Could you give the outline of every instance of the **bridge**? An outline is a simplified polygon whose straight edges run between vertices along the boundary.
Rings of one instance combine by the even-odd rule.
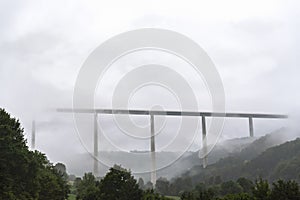
[[[254,113],[232,113],[210,112],[205,112],[183,111],[166,111],[150,110],[112,109],[80,109],[62,108],[57,110],[58,112],[71,113],[79,113],[94,114],[94,153],[93,151],[94,159],[94,174],[97,175],[98,173],[98,162],[96,158],[98,158],[98,127],[97,123],[99,114],[109,114],[132,115],[139,115],[150,116],[150,132],[151,136],[150,143],[151,158],[152,162],[151,171],[151,181],[155,186],[156,180],[156,169],[155,138],[155,130],[154,132],[155,124],[154,116],[188,116],[201,117],[202,127],[202,144],[204,151],[207,147],[206,140],[206,136],[207,132],[206,127],[206,117],[215,117],[238,118],[248,118],[249,122],[249,136],[252,137],[254,136],[253,119],[257,118],[278,119],[288,118],[287,115],[276,114]],[[205,168],[207,165],[207,159],[206,154],[203,160],[203,167]]]

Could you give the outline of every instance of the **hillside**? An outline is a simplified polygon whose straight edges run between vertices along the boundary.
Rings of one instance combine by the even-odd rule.
[[[288,180],[290,179],[294,179],[300,182],[300,138],[283,144],[275,147],[270,148],[257,157],[252,160],[244,166],[242,172],[247,173],[251,176],[260,176],[273,181],[277,179],[284,179]]]
[[[212,169],[217,169],[218,173],[222,173],[223,170],[226,171],[228,170],[228,173],[223,172],[225,174],[223,178],[227,179],[227,177],[231,177],[233,172],[231,170],[233,167],[238,166],[256,157],[267,149],[271,147],[282,143],[286,141],[286,137],[283,136],[287,133],[285,129],[280,129],[262,137],[250,140],[248,139],[249,143],[244,143],[244,145],[237,148],[239,143],[245,139],[235,139],[226,141],[225,145],[217,145],[213,151],[208,155],[208,160],[209,166],[204,170],[201,164],[196,164],[191,168],[186,171],[182,176],[188,176],[195,177],[195,179],[199,179],[199,178],[203,179],[206,177],[213,176],[216,172]],[[186,158],[186,160],[195,160],[198,155],[194,154],[189,157],[191,158]],[[221,146],[226,147],[230,146],[235,150],[227,151]]]
[[[100,176],[102,176],[106,173],[110,166],[112,166],[115,164],[120,164],[124,167],[132,170],[136,177],[142,177],[146,181],[150,180],[150,174],[148,173],[141,174],[136,172],[150,171],[151,162],[150,164],[151,158],[149,152],[145,151],[134,151],[130,152],[112,151],[100,151],[99,156],[101,157],[101,161],[105,161],[107,165],[99,164]],[[181,174],[196,165],[201,165],[202,161],[198,158],[198,152],[193,152],[189,151],[184,153],[180,152],[156,152],[157,165],[160,169],[157,173],[157,177],[165,177],[170,179]],[[213,150],[209,155],[208,159],[208,163],[211,164],[234,153],[239,152],[244,148],[251,144],[255,138],[251,138],[237,138],[229,140],[224,141],[217,144]],[[86,154],[81,154],[69,160],[65,161],[68,167],[69,173],[79,176],[83,175],[83,173],[88,171],[92,171],[93,167],[93,159],[89,154],[85,153]]]
[[[194,167],[181,176],[184,177],[190,177],[194,183],[207,180],[212,177],[220,176],[224,181],[236,179],[240,177],[245,177],[250,179],[254,179],[260,177],[267,179],[271,181],[278,179],[294,179],[300,182],[300,139],[298,139],[268,148],[265,148],[269,145],[279,142],[276,138],[280,138],[280,131],[261,138],[255,141],[250,145],[242,150],[241,152],[220,160],[214,164],[210,165],[204,170],[199,166]]]

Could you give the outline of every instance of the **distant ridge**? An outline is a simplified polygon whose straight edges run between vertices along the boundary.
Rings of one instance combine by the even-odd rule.
[[[284,137],[287,129],[281,129],[258,139],[246,147],[240,152],[221,159],[215,163],[210,165],[205,170],[200,166],[195,166],[180,176],[183,177],[190,177],[194,183],[202,181],[203,183],[211,177],[220,176],[223,181],[238,179],[240,177],[245,177],[250,179],[254,179],[260,177],[267,179],[271,181],[281,178],[282,179],[292,179],[300,181],[300,139],[292,140],[294,141],[286,142],[286,137]]]

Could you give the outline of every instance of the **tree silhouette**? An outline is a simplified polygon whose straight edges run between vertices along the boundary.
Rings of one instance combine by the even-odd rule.
[[[99,186],[100,196],[99,194],[99,199],[104,200],[140,200],[142,197],[142,190],[140,190],[136,181],[129,171],[120,167],[120,166],[115,165],[112,169],[111,167],[109,171],[106,175],[100,182]]]
[[[282,180],[278,180],[278,181],[273,183],[273,187],[272,189],[271,196],[270,194],[271,199],[282,200],[287,200],[285,199],[292,200],[296,200],[300,199],[300,195],[299,186],[297,182],[289,180],[290,181],[285,182]]]
[[[62,200],[67,198],[69,188],[62,176],[57,173],[47,159],[45,155],[37,151],[29,151],[23,135],[23,129],[20,124],[19,121],[9,115],[4,109],[0,109],[0,199],[10,200],[11,199],[45,199],[43,200],[51,199]]]
[[[261,178],[258,180],[256,180],[255,185],[252,192],[255,199],[260,200],[269,200],[270,198],[271,191],[269,185],[269,184],[266,180],[262,180]]]
[[[98,185],[94,176],[92,173],[85,173],[82,180],[78,179],[77,179],[76,183],[77,191],[77,199],[86,200],[95,200],[99,199],[99,188],[96,186]]]

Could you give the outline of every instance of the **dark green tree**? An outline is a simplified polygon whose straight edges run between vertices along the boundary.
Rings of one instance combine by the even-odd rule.
[[[252,190],[254,186],[254,183],[250,180],[246,178],[242,177],[240,177],[236,182],[243,188],[243,192],[246,193],[251,193]]]
[[[243,190],[243,188],[237,183],[233,181],[226,181],[228,182],[223,182],[221,185],[221,193],[222,195],[231,194],[237,194],[242,192]]]
[[[214,180],[214,184],[221,184],[222,183],[222,179],[221,176],[216,176]]]
[[[214,193],[212,189],[210,187],[209,189],[199,192],[199,197],[198,195],[197,200],[210,200],[214,199],[215,194]]]
[[[267,181],[260,178],[260,179],[255,181],[255,184],[252,191],[253,197],[257,200],[269,200],[270,198],[271,191],[269,185],[269,183]]]
[[[142,200],[172,200],[172,199],[162,196],[161,196],[157,193],[155,193],[153,189],[149,189],[144,191],[143,190],[143,195]]]
[[[222,200],[254,200],[254,199],[250,194],[246,193],[242,193],[238,194],[229,194],[223,197]]]
[[[161,178],[163,177],[159,178],[156,182],[155,190],[160,194],[163,195],[165,195],[169,194],[169,181],[165,178]]]
[[[195,200],[196,199],[195,195],[196,196],[193,192],[189,191],[185,191],[181,193],[183,194],[180,195],[180,199],[183,200]]]
[[[190,177],[186,177],[182,176],[184,177],[179,177],[173,180],[173,181],[170,185],[170,194],[173,195],[177,196],[180,192],[187,191],[191,191],[193,188],[194,187],[192,181]]]
[[[68,197],[68,186],[59,174],[57,174],[47,159],[45,155],[37,151],[29,151],[23,135],[23,129],[20,124],[19,121],[9,115],[4,109],[0,109],[0,199],[10,200],[11,199],[24,199],[28,200],[33,199],[47,199],[62,200]],[[46,187],[50,190],[45,191]],[[48,183],[44,181],[48,179]]]
[[[289,181],[278,180],[278,181],[273,183],[273,187],[270,195],[271,199],[282,200],[298,200],[300,199],[300,195],[299,186],[297,182],[289,180]]]
[[[66,180],[63,176],[63,175],[58,172],[53,166],[47,166],[47,167],[40,171],[39,176],[40,189],[39,194],[39,199],[44,200],[54,200],[52,199],[62,200],[66,199],[69,192],[69,187],[67,184]]]
[[[140,190],[136,181],[129,171],[120,167],[120,166],[115,165],[112,169],[111,167],[110,170],[106,175],[100,182],[99,187],[99,192],[100,190],[99,196],[101,200],[140,200],[142,197],[142,192],[141,188]]]
[[[215,193],[212,187],[207,188],[207,186],[203,183],[198,183],[200,184],[196,185],[195,190],[196,195],[195,195],[197,200],[212,200],[214,198],[215,194]]]
[[[66,180],[68,179],[68,175],[66,170],[66,166],[62,163],[57,163],[54,167],[54,169],[58,171],[58,173],[62,175]]]
[[[153,189],[153,185],[151,181],[148,181],[144,186],[144,190],[149,190]]]
[[[97,182],[93,174],[91,173],[85,173],[82,180],[77,179],[76,185],[75,186],[77,190],[77,199],[84,200],[95,200],[99,199],[99,189],[97,186]]]
[[[138,183],[138,185],[140,189],[144,189],[144,180],[141,178],[139,178]]]
[[[80,177],[76,177],[74,181],[73,186],[77,189],[79,186],[82,180]]]

